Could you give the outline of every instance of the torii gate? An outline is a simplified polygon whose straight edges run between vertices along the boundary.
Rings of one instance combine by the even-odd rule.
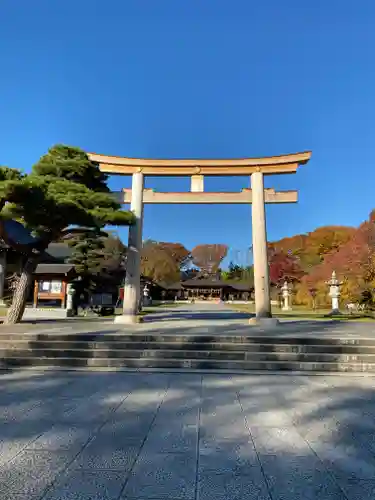
[[[132,175],[132,189],[123,189],[123,203],[129,203],[136,219],[135,224],[129,228],[129,235],[127,269],[125,284],[123,314],[114,320],[120,323],[135,323],[140,295],[140,275],[142,240],[143,212],[143,203],[176,204],[234,204],[252,204],[252,221],[255,301],[256,319],[270,318],[271,314],[265,207],[265,203],[296,203],[298,196],[297,191],[285,191],[277,192],[273,189],[264,189],[264,175],[296,173],[298,166],[307,163],[312,155],[310,151],[280,156],[256,158],[231,159],[140,159],[102,155],[93,153],[89,153],[90,160],[99,164],[101,171],[109,174]],[[239,192],[204,192],[204,176],[251,176],[251,189],[244,189]],[[191,176],[191,192],[156,192],[151,189],[144,189],[144,177],[148,176]]]

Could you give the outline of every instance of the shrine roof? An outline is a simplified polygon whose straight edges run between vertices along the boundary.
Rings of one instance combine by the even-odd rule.
[[[52,263],[50,264],[47,263],[43,264],[38,264],[38,265],[34,273],[34,274],[38,274],[49,275],[47,274],[56,275],[60,275],[65,276],[67,275],[74,270],[74,266],[71,264],[56,264]]]
[[[55,242],[50,244],[47,248],[43,257],[43,263],[64,263],[72,254],[72,248],[68,244],[64,243],[59,243]]]
[[[238,291],[249,291],[253,290],[253,285],[249,283],[227,281],[216,279],[192,279],[176,283],[168,287],[169,290],[180,290],[184,288],[231,288]]]

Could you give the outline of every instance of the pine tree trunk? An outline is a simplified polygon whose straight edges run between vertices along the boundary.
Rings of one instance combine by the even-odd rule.
[[[3,324],[12,324],[19,323],[23,316],[29,292],[33,279],[33,274],[36,268],[38,261],[38,257],[34,255],[28,258],[24,266],[19,280],[13,296],[12,303],[9,309],[6,317]]]

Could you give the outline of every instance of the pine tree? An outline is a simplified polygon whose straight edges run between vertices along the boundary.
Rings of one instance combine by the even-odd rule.
[[[121,210],[121,206],[112,195],[107,185],[107,176],[101,172],[97,164],[91,162],[86,153],[78,148],[61,145],[55,145],[33,167],[30,175],[25,175],[18,171],[4,167],[0,167],[0,216],[11,218],[21,222],[36,237],[36,243],[27,251],[27,255],[5,323],[16,323],[21,320],[32,281],[32,277],[42,253],[52,241],[58,241],[71,232],[72,228],[85,228],[85,233],[89,230],[98,231],[106,225],[130,225],[134,219],[131,212]]]
[[[74,265],[77,274],[80,278],[80,288],[86,292],[93,291],[99,288],[103,285],[110,285],[119,286],[123,281],[125,274],[125,267],[126,247],[119,239],[103,232],[97,233],[92,232],[88,233],[80,233],[69,240],[69,244],[72,248],[72,253],[68,261]]]

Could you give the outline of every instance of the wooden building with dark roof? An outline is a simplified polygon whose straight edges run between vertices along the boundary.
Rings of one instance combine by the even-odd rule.
[[[216,277],[198,277],[184,281],[179,282],[167,287],[169,295],[173,294],[179,299],[225,300],[223,301],[232,300],[250,300],[254,290],[253,284],[249,282],[227,281],[221,279],[215,276]]]

